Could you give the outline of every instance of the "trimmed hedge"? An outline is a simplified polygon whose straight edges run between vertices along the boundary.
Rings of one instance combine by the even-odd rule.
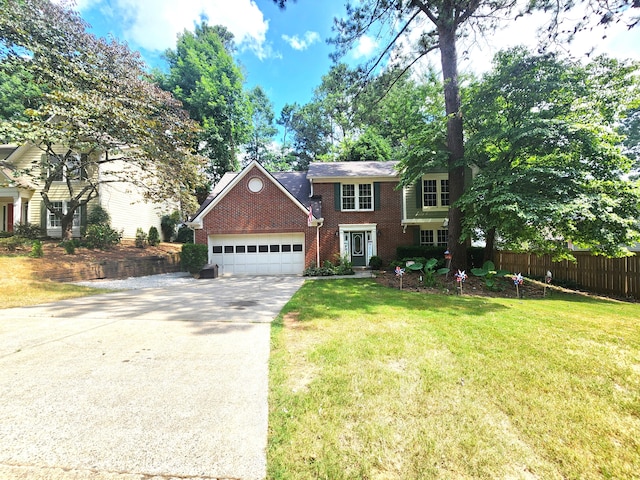
[[[439,266],[444,265],[444,253],[447,248],[445,247],[421,245],[412,245],[410,246],[401,246],[397,248],[397,260],[421,258],[434,258],[439,260]],[[470,268],[481,267],[484,262],[484,247],[469,247],[467,250],[467,264]]]
[[[182,246],[181,257],[182,266],[183,270],[187,271],[193,274],[197,273],[207,264],[208,258],[208,249],[207,245],[201,244],[186,243]]]

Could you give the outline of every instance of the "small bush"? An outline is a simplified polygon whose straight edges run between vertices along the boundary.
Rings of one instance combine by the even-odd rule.
[[[193,274],[197,273],[207,264],[208,258],[208,249],[207,245],[201,244],[187,243],[183,245],[181,253],[181,261],[183,270],[187,271]]]
[[[155,226],[151,226],[149,230],[147,240],[149,245],[151,246],[155,246],[159,245],[160,241],[160,238],[158,230]]]
[[[370,258],[369,262],[369,266],[370,266],[372,270],[380,270],[383,264],[382,258],[378,256],[375,255]]]
[[[21,237],[33,240],[41,238],[45,236],[45,234],[43,230],[40,226],[28,223],[22,224],[16,224],[14,227],[14,234]]]
[[[147,245],[147,234],[141,229],[143,228],[137,228],[136,232],[135,241],[135,246],[138,248],[145,248]]]
[[[191,229],[183,225],[178,230],[176,237],[176,242],[185,244],[190,243],[194,243],[194,231]]]
[[[40,258],[44,256],[43,248],[42,243],[40,240],[34,240],[32,244],[31,254],[30,252],[29,256],[33,258]]]
[[[108,249],[120,243],[122,237],[122,233],[113,229],[109,226],[104,224],[92,224],[87,227],[87,231],[84,240],[84,244],[87,248],[94,249],[99,249],[103,250]]]
[[[110,225],[110,216],[108,212],[100,205],[96,205],[91,211],[88,216],[87,221],[88,225]]]
[[[5,238],[0,238],[0,249],[2,249],[10,252],[14,252],[18,249],[27,246],[28,240],[24,238],[17,235],[13,235]]]
[[[75,254],[75,250],[78,243],[74,240],[68,240],[61,242],[60,246],[61,245],[64,248],[66,253],[70,255]]]

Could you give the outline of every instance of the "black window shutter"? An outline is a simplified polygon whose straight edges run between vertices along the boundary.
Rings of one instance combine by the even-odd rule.
[[[40,226],[46,233],[47,223],[47,219],[48,211],[45,204],[44,200],[41,200],[40,205]]]
[[[422,189],[422,179],[419,179],[416,183],[415,191],[416,195],[416,208],[421,209],[422,209],[423,205],[423,201],[422,196],[423,196]]]
[[[381,199],[380,194],[380,182],[375,182],[373,183],[374,195],[374,210],[378,211],[380,208]]]
[[[80,226],[82,227],[86,227],[87,225],[87,205],[85,204],[86,205],[81,205],[78,207],[80,210]]]
[[[341,209],[341,184],[339,183],[334,183],[334,207],[336,211],[340,211]]]
[[[419,227],[414,227],[413,229],[414,245],[420,245],[420,233],[421,231]]]

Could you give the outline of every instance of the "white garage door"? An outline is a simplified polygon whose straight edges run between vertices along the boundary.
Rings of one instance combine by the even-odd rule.
[[[209,236],[209,263],[219,265],[219,274],[238,274],[261,275],[288,274],[301,274],[304,269],[304,233],[290,234],[238,235],[215,235]]]

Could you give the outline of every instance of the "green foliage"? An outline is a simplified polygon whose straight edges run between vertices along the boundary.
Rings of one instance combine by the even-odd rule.
[[[475,268],[471,269],[471,273],[476,276],[484,277],[485,286],[491,290],[500,288],[496,281],[498,279],[503,278],[511,272],[504,270],[496,270],[495,264],[491,261],[486,261],[481,268]]]
[[[40,240],[34,240],[32,243],[32,247],[29,256],[33,258],[42,258],[44,255],[42,243]]]
[[[96,205],[89,213],[87,220],[88,225],[110,225],[110,221],[111,221],[109,213],[100,205]]]
[[[442,247],[429,245],[406,245],[404,246],[399,246],[396,250],[397,259],[413,259],[417,257],[442,259],[444,263],[444,254],[446,250],[446,247]]]
[[[31,59],[19,58],[14,58],[10,60],[4,59],[0,64],[0,119],[11,120],[27,120],[26,109],[37,109],[40,105],[45,91],[45,87],[37,81],[29,70],[27,62],[31,61]]]
[[[178,230],[175,241],[178,243],[183,243],[185,244],[190,243],[194,243],[194,231],[187,226],[183,225]]]
[[[151,226],[149,230],[147,240],[149,245],[151,246],[155,246],[159,245],[160,241],[160,236],[158,230],[155,226]]]
[[[146,233],[141,229],[143,228],[137,228],[135,238],[135,246],[138,248],[144,248],[147,246],[148,242],[148,237]]]
[[[122,237],[122,233],[113,229],[108,225],[102,224],[94,224],[88,226],[86,232],[83,243],[87,248],[105,250],[110,248],[120,243]]]
[[[370,258],[369,262],[369,266],[370,266],[372,270],[380,270],[383,264],[383,259],[379,256],[375,255]]]
[[[38,225],[27,223],[23,224],[16,224],[14,227],[14,234],[21,237],[33,240],[41,238],[45,236],[45,233],[42,228]]]
[[[168,215],[163,215],[161,218],[161,229],[164,241],[168,242],[172,241],[176,233],[176,228],[180,221],[181,216],[179,211],[175,211]]]
[[[207,245],[201,244],[186,243],[182,246],[181,255],[182,269],[193,274],[197,273],[207,264],[208,258],[208,250]]]
[[[436,286],[437,282],[436,279],[436,275],[443,275],[449,273],[450,269],[445,267],[435,270],[440,261],[434,258],[428,260],[423,262],[415,261],[417,262],[410,261],[405,263],[407,269],[414,271],[421,272],[423,279],[422,281],[425,286],[431,287]]]
[[[24,238],[17,235],[13,235],[5,238],[0,238],[0,248],[10,252],[14,252],[19,249],[23,248],[29,243],[29,239]]]
[[[248,160],[255,160],[264,165],[268,160],[273,161],[273,154],[269,151],[269,147],[278,131],[274,124],[274,118],[273,105],[262,88],[256,85],[248,94],[250,104],[251,112],[252,131],[245,148]]]
[[[75,249],[76,251],[77,244],[75,240],[65,240],[67,241],[62,241],[60,244],[64,249],[66,253],[67,254],[71,255],[75,254]]]
[[[369,127],[358,139],[353,142],[349,142],[344,145],[344,153],[337,159],[347,161],[387,161],[391,159],[392,154],[391,147],[388,141]]]
[[[304,270],[303,276],[322,276],[345,275],[352,275],[356,272],[353,271],[352,264],[348,258],[349,257],[341,257],[337,255],[337,260],[335,264],[328,260],[325,260],[322,267],[319,267],[312,265]]]
[[[549,54],[533,55],[522,49],[513,49],[496,55],[494,70],[472,85],[466,103],[467,157],[479,167],[479,173],[459,203],[465,215],[465,225],[469,231],[480,229],[485,239],[497,238],[503,248],[553,254],[556,258],[572,256],[566,244],[570,241],[598,254],[617,256],[626,255],[625,245],[631,245],[640,240],[640,188],[623,177],[631,168],[631,161],[621,153],[621,137],[614,132],[630,104],[640,100],[637,76],[638,65],[600,57],[585,65],[568,61]]]

